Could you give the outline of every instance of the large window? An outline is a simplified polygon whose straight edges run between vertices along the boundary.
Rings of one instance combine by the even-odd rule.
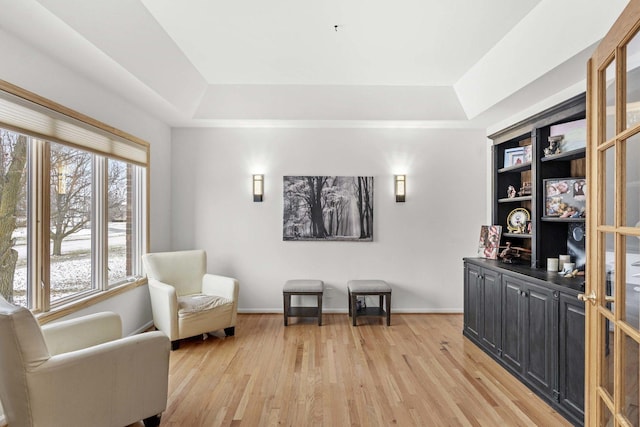
[[[141,255],[145,251],[147,238],[146,209],[146,188],[148,145],[140,141],[126,139],[121,132],[112,135],[97,122],[86,123],[71,115],[37,105],[31,106],[28,101],[0,91],[0,295],[12,302],[43,313],[79,300],[84,300],[142,281]],[[38,128],[44,119],[49,121],[46,127]]]

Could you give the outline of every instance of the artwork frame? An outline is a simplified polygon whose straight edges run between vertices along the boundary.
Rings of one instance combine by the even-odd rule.
[[[571,177],[567,178],[561,178],[547,179],[543,180],[544,200],[545,200],[544,217],[572,219],[585,218],[586,212],[587,183],[585,177]]]
[[[513,148],[509,148],[504,150],[504,167],[506,168],[514,166],[518,164],[521,164],[525,162],[525,151],[524,147],[515,147]]]
[[[586,148],[586,126],[587,128],[586,119],[580,119],[578,120],[572,121],[551,126],[550,129],[550,137],[560,137],[559,144],[559,149],[561,153]]]
[[[497,259],[498,255],[502,231],[502,225],[482,225],[481,228],[477,256],[489,259]]]
[[[374,176],[283,176],[283,241],[346,241],[369,242],[373,241],[374,225],[373,221],[374,215],[373,203],[374,199]]]

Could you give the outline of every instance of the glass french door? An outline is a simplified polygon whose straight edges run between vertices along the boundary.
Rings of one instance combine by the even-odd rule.
[[[586,395],[585,426],[640,426],[640,134],[640,0],[632,0],[598,47],[589,62],[587,98],[588,120],[588,169],[587,180],[590,190],[587,224],[588,234],[588,260],[586,292],[581,297],[586,305]]]

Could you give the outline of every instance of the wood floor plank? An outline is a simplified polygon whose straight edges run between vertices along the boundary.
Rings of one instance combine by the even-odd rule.
[[[221,334],[214,334],[207,339],[195,338],[183,341],[179,349],[171,353],[168,406],[162,418],[161,427],[184,426],[393,426],[566,426],[570,424],[494,361],[462,336],[462,315],[394,314],[391,328],[378,319],[364,319],[354,328],[346,314],[325,314],[320,328],[315,321],[293,320],[285,328],[280,314],[239,314],[235,336],[226,338]]]

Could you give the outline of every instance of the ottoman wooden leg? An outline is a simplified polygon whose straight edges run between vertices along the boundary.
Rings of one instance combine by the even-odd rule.
[[[353,293],[350,293],[350,306],[352,317],[352,325],[355,326],[357,325],[356,319],[357,317],[357,306],[356,308],[357,295]]]
[[[391,303],[391,293],[387,293],[385,298],[386,304],[386,310],[387,326],[390,326],[390,315],[391,309],[390,311]]]
[[[284,326],[288,326],[288,315],[290,307],[291,295],[290,293],[285,293],[283,294],[284,302]]]
[[[323,296],[321,292],[317,297],[318,317],[318,325],[321,326],[322,324],[322,302]]]

